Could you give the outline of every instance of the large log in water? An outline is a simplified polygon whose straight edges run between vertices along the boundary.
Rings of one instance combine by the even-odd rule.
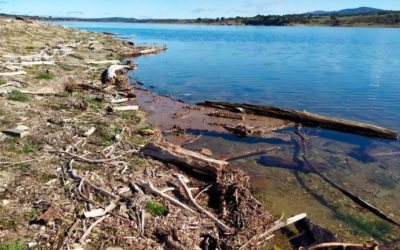
[[[273,107],[274,106],[264,106],[236,103],[207,101],[199,105],[201,105],[219,108],[224,108],[249,113],[253,113],[258,115],[269,116],[288,120],[302,124],[306,126],[319,127],[328,129],[374,137],[397,140],[398,136],[398,132],[394,130],[373,125],[365,123],[342,119],[329,117],[311,113],[304,111]]]
[[[141,151],[144,155],[149,156],[162,161],[173,163],[206,175],[218,176],[229,164],[228,162],[214,159],[193,151],[187,150],[179,146],[165,142],[158,144],[154,143],[150,143],[144,146]]]

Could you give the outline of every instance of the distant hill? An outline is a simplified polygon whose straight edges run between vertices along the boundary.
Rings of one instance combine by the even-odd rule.
[[[12,15],[0,13],[0,18],[15,18],[25,20],[60,21],[80,21],[103,22],[115,22],[138,23],[156,23],[179,24],[194,24],[217,25],[253,25],[276,26],[334,26],[357,27],[400,27],[400,11],[395,11],[364,7],[340,10],[338,11],[316,11],[303,14],[275,15],[259,15],[252,17],[227,17],[215,18],[179,19],[143,19],[116,17],[100,18],[84,18],[62,17],[51,17],[29,16]]]
[[[381,13],[388,12],[388,10],[379,9],[375,8],[367,7],[358,7],[360,8],[342,9],[344,10],[334,11],[318,11],[308,12],[304,14],[321,15],[357,15],[366,14]]]

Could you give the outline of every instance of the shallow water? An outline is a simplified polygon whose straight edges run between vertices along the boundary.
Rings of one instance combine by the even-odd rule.
[[[138,43],[165,43],[169,49],[160,55],[138,58],[139,70],[132,73],[132,79],[144,82],[147,87],[155,85],[154,91],[163,94],[168,94],[190,102],[197,102],[212,99],[263,104],[306,110],[318,113],[374,123],[400,130],[400,40],[400,29],[296,27],[233,27],[177,25],[85,23],[69,23],[63,25],[89,30],[112,32]],[[287,215],[305,212],[316,222],[327,226],[345,240],[367,239],[371,237],[386,242],[400,237],[399,230],[366,212],[325,183],[316,175],[277,167],[270,164],[264,155],[232,162],[233,166],[240,168],[251,175],[256,194],[265,205],[278,216],[283,212]],[[378,153],[400,151],[400,144],[396,142],[366,138],[359,136],[314,129],[309,131],[313,135],[310,161],[322,166],[325,175],[400,221],[400,156],[389,156],[372,159],[366,152]],[[204,134],[202,138],[187,147],[197,150],[203,147],[211,149],[216,155],[244,151],[261,147],[276,146],[276,141],[252,138],[242,139],[220,134]],[[297,149],[293,143],[279,144],[281,150],[267,153],[271,156],[293,159]]]

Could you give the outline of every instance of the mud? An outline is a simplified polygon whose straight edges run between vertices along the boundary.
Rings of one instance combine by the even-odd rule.
[[[292,126],[294,124],[285,120],[250,114],[235,113],[230,111],[190,104],[167,96],[161,96],[153,93],[147,90],[137,89],[136,94],[138,103],[147,114],[149,123],[159,128],[167,140],[176,144],[184,144],[190,142],[197,137],[193,134],[200,134],[206,132],[235,133],[229,128],[240,126],[245,126],[249,131],[250,136],[265,138],[276,138],[283,142],[287,142],[291,139],[286,135],[279,133],[279,130]],[[193,133],[185,133],[186,130]],[[253,135],[250,134],[254,131]]]

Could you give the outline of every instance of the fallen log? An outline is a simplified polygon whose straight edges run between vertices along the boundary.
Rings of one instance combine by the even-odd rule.
[[[182,147],[172,144],[165,142],[158,144],[154,143],[150,143],[144,146],[141,151],[145,155],[163,161],[173,163],[195,171],[200,173],[214,176],[218,176],[229,164],[228,162],[218,160],[208,157],[196,152],[184,149]]]
[[[302,162],[296,161],[291,160],[293,159],[287,159],[271,156],[261,156],[257,161],[257,163],[264,166],[271,167],[282,168],[296,171],[300,171],[304,173],[308,173],[313,172],[308,166]],[[326,167],[320,164],[315,163],[314,166],[315,166],[320,170],[322,171],[327,169]]]
[[[115,83],[116,79],[120,76],[125,74],[128,70],[133,70],[137,67],[136,66],[135,64],[122,65],[118,64],[115,64],[110,66],[103,72],[102,77],[102,82],[105,84],[111,84]]]
[[[28,67],[39,65],[53,65],[56,63],[53,61],[23,61],[20,63],[15,63],[15,65],[18,65]]]
[[[248,113],[253,113],[258,115],[274,117],[284,119],[302,124],[307,126],[324,128],[339,131],[363,135],[365,136],[382,138],[396,140],[398,139],[398,132],[394,130],[360,122],[343,119],[324,116],[303,111],[281,108],[270,106],[263,106],[247,104],[223,102],[206,101],[206,102],[198,104],[200,105],[218,108],[221,108]]]
[[[0,76],[12,76],[25,75],[28,73],[24,71],[17,71],[15,72],[0,72]]]
[[[118,60],[109,60],[97,61],[93,60],[89,60],[85,62],[88,64],[97,65],[112,64],[118,64],[121,62]]]
[[[116,111],[135,111],[139,109],[139,106],[135,105],[131,105],[129,106],[113,107],[112,109]]]

